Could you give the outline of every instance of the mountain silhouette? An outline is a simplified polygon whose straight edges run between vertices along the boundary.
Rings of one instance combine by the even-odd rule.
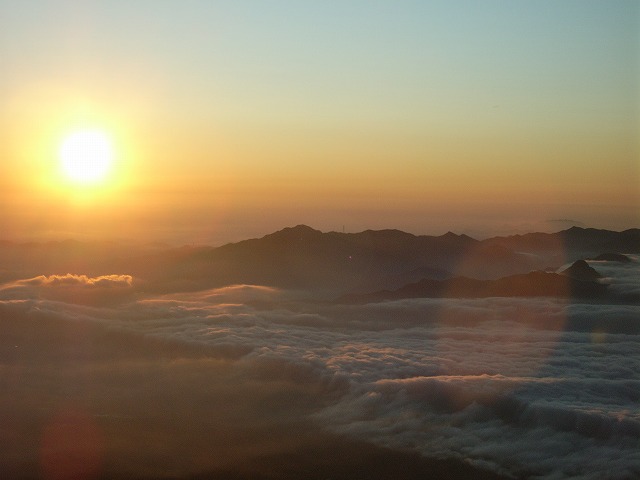
[[[337,303],[368,303],[411,298],[473,298],[496,297],[546,297],[599,299],[606,295],[607,286],[596,282],[577,279],[566,275],[540,271],[535,271],[525,274],[514,275],[495,280],[480,280],[463,277],[441,280],[425,279],[393,291],[385,290],[364,294],[349,294],[338,298]]]
[[[584,260],[578,260],[572,264],[572,265],[559,273],[568,276],[574,279],[586,281],[594,281],[602,277],[595,269],[588,265],[588,263]]]
[[[627,256],[619,253],[603,253],[597,256],[590,259],[596,261],[608,261],[624,263],[630,263],[631,259]]]
[[[418,271],[439,278],[451,277],[454,273],[483,278],[496,278],[505,274],[529,271],[535,266],[530,257],[499,246],[486,246],[471,237],[450,233],[440,236],[418,236],[397,230],[369,230],[358,233],[321,232],[304,225],[299,225],[275,232],[258,239],[251,239],[214,248],[183,249],[128,265],[145,278],[162,278],[162,284],[169,278],[185,280],[185,286],[218,286],[234,283],[253,283],[293,289],[312,289],[333,294],[349,291],[369,291],[392,284],[397,286],[403,277],[414,281]]]
[[[85,242],[71,241],[20,244],[4,241],[0,247],[0,281],[71,272],[97,276],[117,272],[133,275],[139,288],[161,292],[195,290],[235,284],[257,284],[304,291],[331,298],[347,293],[362,293],[384,290],[392,291],[424,279],[445,282],[444,290],[458,287],[451,279],[464,277],[486,281],[542,270],[552,265],[561,265],[585,257],[581,254],[588,249],[588,255],[596,255],[603,251],[623,251],[636,254],[640,249],[640,230],[634,229],[618,232],[575,227],[555,234],[539,233],[501,237],[479,241],[468,236],[449,232],[440,236],[415,235],[397,230],[367,230],[359,233],[323,232],[304,225],[285,228],[265,236],[216,247],[207,246],[170,248],[113,242]]]
[[[590,228],[575,227],[555,233],[530,233],[522,235],[504,236],[487,239],[482,242],[488,245],[499,245],[514,251],[522,251],[565,259],[564,263],[610,251],[630,253],[640,253],[640,229],[630,229],[620,232]]]

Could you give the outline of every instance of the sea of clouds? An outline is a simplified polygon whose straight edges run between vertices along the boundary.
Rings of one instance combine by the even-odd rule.
[[[143,292],[129,275],[113,275],[95,278],[72,274],[20,280],[0,287],[1,305],[26,314],[36,312],[104,325],[109,328],[207,346],[229,354],[250,366],[271,365],[298,372],[293,381],[309,381],[304,375],[346,385],[344,391],[310,416],[325,429],[390,447],[416,451],[428,457],[454,458],[515,477],[549,479],[624,479],[640,477],[640,305],[581,303],[549,298],[413,299],[362,305],[345,305],[307,299],[304,294],[262,286],[240,285],[203,291],[157,295]],[[632,263],[591,262],[618,293],[640,293],[640,261],[635,256]]]

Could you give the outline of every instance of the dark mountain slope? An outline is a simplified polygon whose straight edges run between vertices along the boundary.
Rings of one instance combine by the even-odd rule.
[[[554,257],[564,259],[564,263],[596,255],[604,251],[613,251],[629,253],[640,253],[640,229],[631,229],[620,232],[598,229],[573,227],[569,229],[555,233],[533,233],[503,237],[496,237],[485,240],[481,243],[488,245],[499,245],[517,252],[526,252],[543,255],[549,258]]]
[[[640,230],[634,229],[621,232],[575,228],[553,234],[537,233],[478,241],[467,236],[448,233],[441,236],[418,236],[396,230],[369,230],[358,233],[322,232],[300,224],[265,236],[217,247],[198,247],[162,248],[106,242],[80,242],[72,241],[29,244],[3,243],[0,249],[0,281],[50,274],[80,273],[94,276],[117,273],[130,274],[137,278],[137,286],[156,291],[193,290],[235,284],[260,284],[286,288],[312,290],[317,293],[333,296],[348,292],[363,292],[397,288],[424,278],[443,280],[454,277],[468,277],[491,280],[567,263],[568,259],[586,258],[581,254],[588,249],[590,256],[606,251],[637,252],[640,248]]]
[[[616,253],[603,253],[590,259],[596,261],[610,261],[624,263],[631,263],[631,259],[627,256],[622,254]]]
[[[596,282],[580,280],[565,275],[539,271],[535,271],[527,274],[514,275],[495,280],[480,280],[461,277],[439,281],[431,279],[425,279],[393,291],[384,290],[366,294],[351,294],[340,297],[337,301],[341,303],[368,303],[411,298],[473,298],[496,297],[533,297],[584,298],[594,300],[602,298],[606,295],[607,286]]]
[[[409,275],[416,271],[432,272],[439,277],[450,276],[449,272],[491,279],[505,274],[532,270],[531,257],[515,253],[504,247],[483,245],[470,237],[449,233],[438,237],[413,235],[396,230],[368,231],[352,234],[332,232],[326,234],[302,225],[282,230],[258,239],[252,239],[216,248],[182,251],[180,255],[150,258],[129,266],[144,278],[157,279],[165,283],[170,280],[183,282],[185,289],[189,285],[202,287],[226,285],[233,283],[250,283],[298,289],[311,289],[330,292],[365,291],[383,287],[391,278]]]
[[[559,273],[568,276],[574,279],[586,281],[594,281],[603,277],[595,269],[589,266],[585,260],[578,260],[572,264],[572,265]]]

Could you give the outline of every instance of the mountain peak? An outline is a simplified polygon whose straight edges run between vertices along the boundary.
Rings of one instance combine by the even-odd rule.
[[[595,269],[588,265],[586,261],[581,259],[576,261],[569,267],[562,271],[561,274],[579,280],[585,280],[592,281],[602,277]]]
[[[303,237],[307,237],[311,235],[315,235],[322,234],[322,232],[314,229],[306,225],[301,224],[294,227],[287,227],[274,233],[265,236],[264,238],[284,238],[293,237],[298,238]]]
[[[469,236],[465,234],[457,234],[451,231],[448,231],[448,232],[438,238],[442,239],[442,240],[462,242],[476,242],[476,240]]]
[[[297,226],[284,228],[282,231],[287,231],[301,233],[305,232],[308,233],[322,233],[318,230],[314,229],[313,228],[303,224],[298,224]]]

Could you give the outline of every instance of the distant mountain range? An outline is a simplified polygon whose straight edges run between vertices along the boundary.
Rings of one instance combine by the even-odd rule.
[[[583,260],[578,260],[570,267],[559,274],[549,272],[535,271],[524,274],[512,275],[495,280],[480,280],[463,277],[459,277],[443,280],[424,279],[418,282],[406,285],[394,291],[384,290],[366,294],[349,294],[341,297],[337,302],[344,303],[365,303],[412,298],[470,298],[493,297],[531,297],[542,296],[564,298],[584,298],[592,300],[603,299],[607,293],[607,285],[595,281],[601,276]]]
[[[433,295],[451,292],[467,295],[507,290],[524,295],[534,294],[536,288],[521,286],[545,278],[543,284],[553,292],[567,291],[582,292],[585,287],[577,282],[586,280],[574,278],[567,283],[568,274],[558,278],[552,273],[531,272],[541,270],[557,270],[560,266],[582,258],[593,258],[603,254],[640,253],[640,228],[620,232],[575,227],[556,233],[535,233],[493,238],[481,241],[451,232],[441,236],[417,236],[397,230],[366,231],[358,233],[322,232],[301,224],[259,238],[215,247],[154,248],[111,243],[53,242],[38,244],[17,244],[3,241],[0,246],[0,281],[45,274],[81,273],[91,275],[126,273],[138,278],[145,289],[157,291],[193,290],[235,284],[257,284],[309,291],[331,298],[350,293],[421,289]]]
[[[184,288],[191,288],[188,284],[218,286],[231,283],[251,283],[337,294],[358,292],[362,293],[382,289],[396,289],[424,278],[441,281],[457,277],[466,277],[482,280],[495,280],[512,275],[525,274],[536,270],[555,269],[574,260],[608,252],[635,253],[640,251],[640,229],[617,232],[602,230],[574,228],[554,234],[536,234],[498,237],[482,241],[449,232],[441,236],[418,236],[396,230],[365,231],[358,233],[321,232],[303,225],[281,230],[258,239],[252,239],[215,248],[180,249],[146,258],[141,262],[131,264],[142,277],[184,280]]]
[[[631,229],[620,232],[590,228],[575,227],[556,233],[533,233],[503,237],[496,237],[482,241],[488,245],[498,245],[516,251],[522,251],[534,253],[556,252],[567,255],[571,261],[591,255],[596,255],[605,252],[637,253],[640,248],[640,229]]]

